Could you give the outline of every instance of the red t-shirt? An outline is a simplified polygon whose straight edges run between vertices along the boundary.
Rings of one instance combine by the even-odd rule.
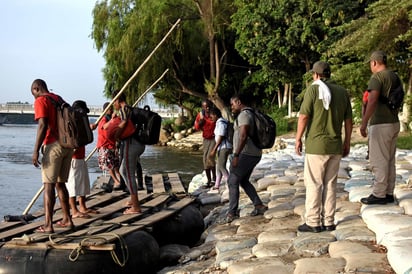
[[[214,139],[214,135],[215,123],[210,117],[208,114],[205,114],[204,117],[204,123],[202,127],[199,124],[200,118],[201,120],[200,113],[198,113],[196,117],[195,123],[194,125],[196,130],[202,130],[203,132],[202,134],[203,138],[208,139]]]
[[[366,90],[363,94],[363,103],[367,103],[368,102],[368,98],[369,92],[367,91]]]
[[[46,135],[43,144],[50,144],[57,141],[58,136],[57,121],[56,116],[57,118],[57,112],[56,108],[53,104],[50,99],[45,96],[40,96],[35,99],[34,104],[34,114],[35,112],[34,118],[37,122],[41,118],[47,118],[48,122]],[[58,100],[58,95],[50,93],[46,96],[52,96],[56,100]]]
[[[108,130],[103,128],[104,124],[108,122],[109,120],[105,115],[101,120],[98,125],[98,133],[97,148],[106,147],[104,148],[113,149],[115,148],[115,140],[110,139]]]
[[[84,159],[85,157],[85,146],[84,146],[77,148],[74,152],[74,153],[72,157],[72,159]]]

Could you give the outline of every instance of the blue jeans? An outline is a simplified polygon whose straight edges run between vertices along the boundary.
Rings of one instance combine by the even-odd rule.
[[[260,162],[261,156],[253,156],[242,154],[240,154],[237,167],[230,166],[230,174],[228,179],[229,195],[229,209],[228,213],[234,216],[238,215],[237,212],[239,203],[239,199],[240,193],[239,186],[241,186],[255,206],[263,204],[260,198],[258,195],[256,190],[249,180],[255,166]]]

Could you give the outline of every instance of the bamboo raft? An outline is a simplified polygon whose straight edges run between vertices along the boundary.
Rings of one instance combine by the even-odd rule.
[[[42,210],[33,214],[34,220],[28,223],[22,221],[0,222],[0,230],[1,248],[7,248],[15,250],[47,250],[51,249],[66,250],[78,250],[77,252],[86,250],[101,251],[114,251],[118,240],[133,232],[149,228],[158,222],[172,216],[195,201],[188,196],[177,173],[152,175],[152,188],[149,194],[147,190],[139,191],[138,196],[141,204],[142,214],[122,215],[130,198],[128,193],[123,191],[115,191],[108,193],[102,190],[94,190],[87,198],[87,206],[98,210],[98,214],[90,214],[92,218],[80,218],[72,219],[76,229],[54,226],[55,231],[53,234],[37,233],[33,231],[44,223],[42,218],[45,214]],[[60,207],[57,203],[53,219],[54,225],[62,219]]]

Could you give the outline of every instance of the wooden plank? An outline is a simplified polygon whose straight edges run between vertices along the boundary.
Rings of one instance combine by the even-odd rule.
[[[182,183],[178,174],[176,173],[168,173],[169,180],[171,187],[172,187],[171,192],[176,193],[185,193],[186,191]]]
[[[143,204],[142,205],[142,214],[124,215],[119,216],[104,222],[100,225],[92,227],[85,228],[81,230],[77,230],[76,232],[66,235],[70,237],[75,237],[87,235],[93,235],[99,233],[106,232],[110,228],[115,227],[124,223],[140,217],[146,213],[148,213],[152,208],[157,207],[164,204],[167,200],[171,199],[169,195],[161,195]]]
[[[53,244],[49,242],[45,243],[46,242],[38,243],[33,243],[28,245],[27,243],[20,243],[16,241],[12,241],[14,242],[9,242],[4,244],[3,247],[18,249],[51,249],[49,248],[64,250],[73,250],[79,247],[79,243],[69,243],[57,244]],[[115,244],[107,244],[93,245],[89,245],[86,241],[85,244],[82,244],[82,247],[88,250],[105,251],[111,251],[115,249]]]
[[[95,196],[106,193],[104,192],[106,191],[99,189],[95,189],[97,190],[92,190],[90,195],[87,196],[87,204],[89,207],[93,207],[98,205],[97,200],[93,201],[94,202],[89,202],[90,198],[94,200]],[[0,232],[6,230],[6,229],[10,229],[17,226],[25,225],[25,223],[21,221],[16,221],[12,222],[0,222]],[[36,219],[44,216],[44,210],[42,209],[32,214],[32,216]],[[54,210],[55,212],[61,209],[60,203],[56,203]],[[117,193],[121,194],[123,193],[119,192]]]
[[[123,237],[133,232],[141,229],[156,222],[157,222],[174,214],[179,210],[192,203],[195,199],[187,197],[175,203],[163,210],[157,213],[151,215],[146,218],[137,221],[133,223],[129,226],[125,226],[114,230],[112,230],[110,234],[100,234],[99,236],[103,238],[108,242],[112,242],[118,239],[115,235],[120,235]]]
[[[162,174],[156,174],[152,175],[153,188],[153,192],[156,193],[162,193],[166,192],[163,181],[163,177]]]
[[[94,221],[108,216],[124,208],[127,201],[128,201],[129,197],[128,197],[121,200],[103,208],[99,210],[99,214],[97,214],[88,219],[81,219],[83,218],[74,219],[73,222],[76,227],[85,225],[94,222]],[[0,239],[7,239],[20,236],[20,235],[29,231],[32,231],[43,224],[43,221],[37,221],[21,226],[17,227],[4,232],[0,233]],[[90,205],[97,204],[101,204],[109,201],[115,198],[120,198],[127,195],[126,193],[122,192],[113,192],[104,194],[95,201],[95,203],[91,202],[90,201]],[[35,233],[33,237],[35,241],[41,240],[48,237],[47,235],[43,234]],[[53,216],[55,222],[62,220],[62,215],[60,211]],[[66,232],[70,230],[69,228],[55,228],[55,233],[61,233]],[[145,199],[151,196],[147,194],[143,194],[141,199]]]

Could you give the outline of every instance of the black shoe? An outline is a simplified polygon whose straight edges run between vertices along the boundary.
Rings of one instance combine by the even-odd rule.
[[[139,185],[138,188],[139,192],[141,190],[144,190],[144,187]]]
[[[321,232],[321,227],[319,226],[314,227],[310,226],[305,223],[302,225],[298,226],[298,231],[301,232],[310,232],[317,233]]]
[[[254,216],[263,215],[268,209],[268,207],[264,205],[258,205],[260,206],[256,206],[255,209],[251,212],[250,216]]]
[[[225,218],[222,219],[217,221],[218,224],[225,224],[230,223],[236,219],[240,218],[239,217],[238,215],[228,214],[227,214]]]
[[[394,203],[395,202],[394,197],[393,195],[388,194],[387,193],[386,198],[387,203]]]
[[[336,230],[336,225],[331,225],[327,226],[322,226],[322,231],[332,231]]]
[[[388,202],[386,197],[384,198],[379,198],[371,194],[369,197],[363,198],[359,201],[364,204],[386,204]]]

